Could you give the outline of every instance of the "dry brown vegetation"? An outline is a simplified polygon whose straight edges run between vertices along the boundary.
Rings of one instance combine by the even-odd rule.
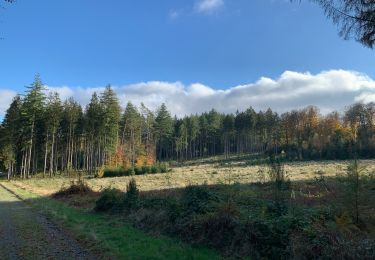
[[[188,162],[184,166],[174,167],[167,173],[108,178],[92,178],[86,177],[81,186],[89,192],[83,192],[77,184],[72,185],[71,180],[66,178],[34,179],[11,182],[15,186],[43,195],[49,195],[63,202],[70,207],[80,208],[92,213],[96,211],[110,213],[109,217],[124,221],[151,234],[171,236],[192,244],[213,248],[219,251],[222,255],[236,257],[272,258],[282,255],[286,258],[307,256],[314,258],[335,256],[339,254],[341,258],[350,258],[356,255],[363,257],[373,256],[375,248],[373,241],[375,224],[374,214],[375,210],[375,160],[365,160],[360,163],[364,170],[361,174],[361,182],[358,199],[359,207],[354,207],[355,190],[352,185],[353,181],[348,174],[354,163],[349,161],[299,162],[287,163],[279,168],[274,164],[250,166],[247,160],[232,160],[229,164],[219,158],[211,158],[211,160]],[[135,179],[134,185],[133,194],[129,193],[129,180]],[[359,209],[360,219],[355,221],[356,209]],[[282,175],[274,175],[279,169]]]
[[[174,167],[170,173],[152,174],[134,176],[140,191],[146,191],[185,187],[189,185],[200,185],[205,184],[212,185],[216,184],[251,183],[261,182],[265,179],[267,182],[267,174],[260,176],[260,170],[267,170],[265,165],[255,166],[247,166],[241,161],[230,164],[211,163],[207,161],[199,165]],[[315,179],[321,172],[325,177],[344,176],[350,161],[310,161],[308,162],[294,162],[285,164],[285,170],[288,178],[292,181],[299,181]],[[71,180],[65,177],[41,178],[35,178],[27,180],[17,180],[13,181],[17,186],[25,188],[41,195],[50,195],[71,184]],[[95,191],[100,191],[106,188],[114,188],[124,191],[127,184],[132,177],[126,176],[124,177],[102,178],[87,178],[86,182],[89,187]],[[360,163],[366,167],[366,172],[369,173],[375,172],[375,160],[364,160]]]

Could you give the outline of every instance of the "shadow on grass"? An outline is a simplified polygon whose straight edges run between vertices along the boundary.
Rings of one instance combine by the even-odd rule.
[[[108,208],[109,216],[118,217],[151,234],[163,234],[177,238],[195,245],[204,245],[215,249],[221,252],[223,256],[241,258],[245,257],[258,258],[328,258],[338,256],[345,258],[350,258],[358,255],[365,258],[375,256],[375,246],[374,242],[375,234],[371,233],[375,226],[374,210],[375,200],[375,181],[371,179],[363,183],[363,189],[360,202],[361,206],[361,223],[353,223],[351,198],[348,194],[348,184],[344,179],[331,177],[327,178],[321,177],[309,181],[287,182],[280,189],[276,189],[275,185],[271,183],[190,186],[185,188],[178,188],[140,192],[138,201],[133,208],[127,208],[123,202],[114,203]],[[112,198],[125,200],[126,196],[123,192],[117,191],[119,195]]]
[[[137,205],[133,208],[126,208],[120,201],[121,209],[109,211],[105,214],[94,213],[93,208],[101,194],[97,193],[63,196],[54,201],[49,198],[31,197],[27,191],[14,187],[22,198],[70,230],[96,252],[110,252],[122,257],[183,258],[204,258],[211,259],[219,257],[214,251],[202,248],[202,246],[218,250],[225,257],[278,258],[297,258],[301,257],[316,258],[326,258],[335,257],[350,258],[356,256],[367,258],[375,256],[374,234],[375,226],[375,180],[369,179],[364,182],[360,200],[361,210],[361,224],[353,224],[351,199],[348,184],[343,178],[320,176],[312,180],[287,183],[280,191],[271,183],[263,183],[191,186],[186,188],[178,188],[140,192]],[[125,194],[118,190],[120,200],[125,199]],[[189,246],[180,242],[181,240],[194,246]]]
[[[26,207],[28,212],[36,211],[36,216],[45,216],[53,222],[60,231],[55,234],[55,239],[59,240],[61,230],[68,231],[70,237],[74,238],[94,255],[98,256],[98,258],[109,259],[113,258],[118,259],[215,259],[219,258],[218,254],[214,251],[203,247],[192,247],[177,240],[162,236],[152,236],[134,227],[126,221],[121,218],[107,215],[94,213],[91,208],[78,206],[72,207],[69,203],[79,197],[85,197],[89,201],[93,199],[93,192],[88,196],[83,195],[57,200],[50,197],[43,197],[33,194],[26,190],[13,185],[12,182],[1,182],[6,189],[0,188],[6,194],[14,201],[0,202],[0,206],[4,211],[9,213],[9,207],[18,204],[32,207]],[[34,246],[43,248],[44,243],[42,241],[46,241],[53,246],[55,242],[49,243],[54,239],[50,239],[42,233],[37,239],[32,236],[27,238],[33,241],[41,241],[33,244]],[[86,259],[78,257],[68,257],[68,259]],[[41,229],[36,226],[35,230],[36,234]],[[22,222],[28,222],[33,223],[30,219],[26,219]],[[33,258],[30,252],[25,256]],[[23,202],[14,197],[14,195],[23,200]],[[60,251],[64,253],[64,248]]]

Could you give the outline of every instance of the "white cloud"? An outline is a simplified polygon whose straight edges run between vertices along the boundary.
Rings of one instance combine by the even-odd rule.
[[[211,13],[219,9],[224,6],[224,0],[198,0],[195,5],[195,9],[197,12],[204,13]]]
[[[5,90],[0,89],[0,117],[1,119],[4,115],[6,111],[11,103],[13,99],[16,95],[17,94],[15,91],[4,89]]]
[[[180,12],[175,10],[171,10],[169,13],[169,18],[172,20],[176,19],[180,16]]]
[[[355,102],[375,102],[375,81],[366,75],[355,71],[337,70],[330,70],[315,74],[286,71],[277,79],[263,77],[254,83],[246,84],[223,90],[219,90],[199,83],[188,85],[178,82],[163,82],[157,81],[145,82],[124,86],[113,87],[118,95],[121,104],[124,108],[128,101],[140,106],[141,102],[154,111],[164,102],[173,114],[181,116],[208,111],[213,108],[219,111],[228,113],[246,109],[251,106],[257,110],[265,110],[269,108],[280,113],[294,109],[301,108],[311,105],[315,105],[319,107],[322,113],[327,113],[333,110],[341,110]],[[83,105],[87,105],[93,92],[102,92],[104,88],[98,87],[88,88],[63,86],[65,87],[48,87],[49,90],[59,92],[63,100],[72,96]],[[0,115],[4,113],[15,93],[10,90],[0,90]]]

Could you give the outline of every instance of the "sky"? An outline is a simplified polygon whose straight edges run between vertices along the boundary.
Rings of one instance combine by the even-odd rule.
[[[25,86],[32,82],[35,74],[39,73],[50,91],[58,91],[63,99],[72,96],[84,106],[88,103],[93,92],[102,90],[105,85],[111,84],[118,94],[122,107],[130,100],[137,105],[143,102],[152,109],[156,109],[164,101],[173,114],[180,116],[192,113],[199,113],[214,108],[222,112],[233,112],[253,106],[257,110],[271,108],[279,112],[311,105],[318,105],[323,113],[344,108],[352,103],[361,101],[366,102],[375,101],[375,66],[374,51],[354,41],[340,39],[336,26],[326,18],[319,7],[306,1],[292,3],[288,0],[162,0],[155,1],[145,0],[67,0],[61,1],[39,0],[19,0],[14,4],[5,6],[0,12],[0,104],[0,120],[14,95],[25,91]]]

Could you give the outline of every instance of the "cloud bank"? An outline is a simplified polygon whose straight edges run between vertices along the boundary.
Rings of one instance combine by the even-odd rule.
[[[173,114],[181,116],[208,111],[213,108],[220,112],[233,113],[239,110],[244,110],[251,106],[256,110],[265,110],[269,108],[280,113],[294,109],[302,108],[312,104],[318,106],[323,114],[336,110],[342,110],[347,106],[357,102],[375,102],[375,81],[366,75],[355,71],[337,70],[330,70],[316,74],[285,71],[279,78],[275,79],[264,77],[253,83],[236,86],[228,89],[217,89],[198,83],[186,85],[180,82],[162,82],[158,81],[144,82],[123,86],[113,86],[123,108],[129,100],[136,105],[143,103],[152,110],[156,110],[164,102]],[[62,100],[73,97],[84,106],[89,103],[92,93],[101,92],[105,89],[100,87],[87,88],[63,86],[59,87],[48,86],[48,89],[59,93]],[[16,92],[10,90],[0,90],[0,117],[4,113]]]

